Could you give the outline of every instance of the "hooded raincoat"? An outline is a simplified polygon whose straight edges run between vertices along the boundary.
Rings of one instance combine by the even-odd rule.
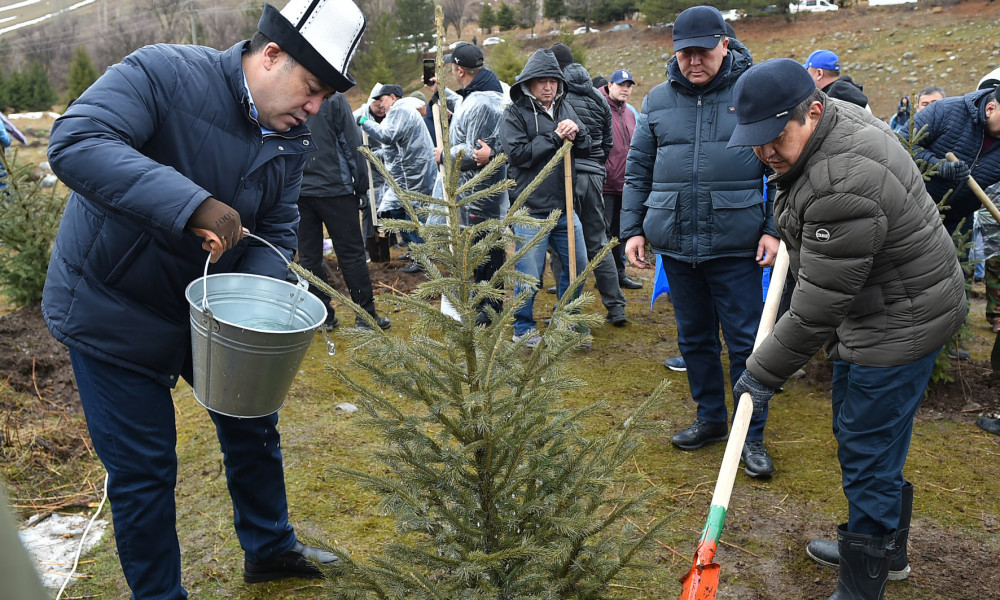
[[[418,110],[424,103],[417,98],[405,97],[394,102],[387,112],[385,117],[379,124],[372,119],[364,121],[362,127],[372,141],[383,145],[382,158],[391,175],[403,190],[431,194],[437,170],[434,155],[434,143]],[[404,207],[394,189],[388,183],[384,189],[378,211],[385,212]]]

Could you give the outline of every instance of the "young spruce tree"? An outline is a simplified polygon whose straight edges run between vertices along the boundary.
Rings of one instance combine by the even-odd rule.
[[[559,401],[586,383],[566,375],[560,366],[588,336],[580,325],[599,325],[600,317],[580,311],[589,294],[572,300],[596,263],[591,263],[556,307],[541,344],[532,350],[511,341],[513,312],[525,299],[508,297],[490,325],[476,325],[476,310],[482,299],[501,297],[517,280],[537,286],[539,282],[514,270],[526,247],[512,254],[490,282],[475,282],[472,270],[486,259],[490,248],[512,246],[511,224],[533,224],[542,228],[533,245],[556,225],[557,213],[544,220],[533,219],[523,206],[527,192],[516,200],[505,218],[466,227],[459,226],[459,208],[513,187],[509,180],[456,202],[466,191],[500,167],[506,157],[500,155],[471,182],[458,186],[458,161],[449,160],[447,118],[444,114],[444,200],[403,191],[373,154],[366,154],[403,200],[412,221],[382,221],[387,230],[417,230],[426,242],[409,248],[424,267],[428,279],[411,294],[391,300],[417,317],[409,335],[388,334],[377,327],[351,330],[351,366],[369,376],[373,384],[365,385],[347,369],[329,368],[359,395],[364,417],[359,421],[383,439],[371,470],[338,469],[381,496],[383,509],[394,518],[398,537],[370,560],[356,560],[346,549],[334,549],[342,558],[328,592],[334,597],[355,600],[570,598],[608,598],[609,584],[627,570],[644,567],[645,554],[667,519],[658,519],[643,532],[631,523],[633,514],[649,520],[643,509],[655,490],[631,475],[628,464],[639,450],[648,406],[661,399],[660,390],[618,429],[594,437],[584,433],[582,421],[601,406],[595,405],[579,410],[566,410]],[[313,277],[312,282],[365,319],[368,313]],[[429,225],[416,221],[430,211],[447,212],[447,224]],[[461,320],[444,315],[435,299],[443,295],[453,305]],[[560,164],[569,144],[558,153],[535,183]],[[309,279],[309,274],[296,266],[296,272]]]

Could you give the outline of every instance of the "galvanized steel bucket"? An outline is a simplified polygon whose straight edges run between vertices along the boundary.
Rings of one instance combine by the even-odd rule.
[[[322,302],[308,291],[306,283],[300,279],[299,285],[265,276],[246,274],[207,274],[209,261],[205,261],[205,274],[188,285],[184,294],[189,303],[193,359],[193,384],[195,397],[205,408],[224,415],[238,417],[257,417],[272,414],[282,407],[293,380],[318,328],[326,319],[327,311]],[[284,258],[274,246],[254,235],[246,234],[263,242]]]

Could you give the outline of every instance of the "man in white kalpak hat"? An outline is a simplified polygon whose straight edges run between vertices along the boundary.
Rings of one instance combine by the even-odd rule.
[[[255,37],[222,51],[197,46],[153,45],[140,49],[112,67],[77,100],[53,126],[48,157],[55,173],[72,189],[53,250],[41,306],[51,333],[68,347],[94,448],[107,470],[119,559],[134,599],[171,600],[188,597],[182,585],[174,491],[177,473],[176,432],[171,391],[180,377],[192,382],[191,341],[185,287],[201,275],[210,250],[213,273],[248,273],[283,279],[296,245],[297,199],[306,153],[314,149],[305,118],[316,113],[324,99],[355,84],[346,69],[365,28],[365,17],[350,0],[293,0],[280,11],[266,5]],[[289,522],[277,416],[238,418],[213,413],[234,512],[234,526],[244,553],[244,580],[252,583],[287,577],[322,577],[315,563],[336,563],[336,555],[300,544]],[[244,228],[275,246],[284,257],[259,242],[243,239]]]

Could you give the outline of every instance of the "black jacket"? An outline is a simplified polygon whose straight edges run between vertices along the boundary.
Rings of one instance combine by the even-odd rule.
[[[591,156],[577,160],[577,170],[605,175],[605,165],[613,144],[612,119],[610,108],[598,90],[593,87],[591,77],[585,68],[580,63],[570,63],[563,70],[567,85],[565,102],[572,106],[587,129],[591,139]]]
[[[580,125],[571,154],[574,159],[589,156],[591,143],[587,129],[572,107],[563,101],[565,93],[565,78],[553,53],[547,49],[541,49],[532,54],[510,91],[511,103],[505,110],[501,130],[501,142],[504,152],[508,156],[509,174],[516,182],[514,197],[519,198],[522,193],[563,144],[563,140],[555,132],[556,124],[565,119],[570,119]],[[565,180],[563,170],[556,167],[525,202],[525,206],[533,216],[546,217],[552,210],[565,208]],[[560,81],[559,92],[553,104],[554,119],[527,91],[527,82],[533,78],[552,77]]]
[[[363,168],[365,159],[358,150],[362,143],[360,132],[354,121],[351,108],[343,94],[336,94],[323,102],[317,114],[308,119],[307,123],[312,133],[315,151],[307,157],[300,194],[302,196],[321,198],[366,195],[369,186],[367,170]]]
[[[867,107],[869,103],[869,99],[863,92],[863,86],[853,81],[850,76],[845,75],[827,85],[822,91],[831,97],[853,103],[863,108]]]

